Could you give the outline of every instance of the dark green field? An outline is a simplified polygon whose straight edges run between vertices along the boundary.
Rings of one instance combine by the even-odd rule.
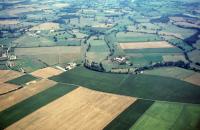
[[[67,83],[76,84],[92,89],[100,91],[113,93],[117,94],[130,96],[143,98],[148,99],[156,100],[160,100],[176,102],[199,103],[200,103],[200,89],[199,87],[183,81],[177,79],[166,77],[140,74],[142,75],[136,75],[128,74],[130,75],[118,74],[114,74],[97,72],[86,69],[82,67],[77,67],[77,68],[67,72],[63,73],[60,75],[51,78],[49,78],[58,82],[62,82]]]
[[[109,124],[103,129],[105,130],[128,130],[143,114],[153,103],[153,101],[137,100],[136,102],[131,105],[124,111],[118,116]]]
[[[31,75],[27,74],[22,76],[6,82],[9,83],[19,85],[23,85],[29,82],[37,79],[37,78]]]
[[[143,65],[147,65],[151,63],[156,63],[154,62],[158,63],[156,62],[162,62],[163,60],[162,56],[158,54],[145,54],[141,57],[133,57],[129,58],[129,61],[133,63],[134,65],[137,64],[140,66]]]
[[[127,53],[145,53],[143,54],[148,53],[182,53],[182,51],[178,48],[158,48],[160,49],[156,48],[150,48],[152,49],[149,48],[147,49],[125,49],[124,52]]]
[[[0,129],[3,129],[17,121],[30,114],[40,108],[55,100],[60,97],[73,90],[76,88],[75,86],[63,84],[57,84],[55,86],[41,92],[19,103],[5,110],[0,112]]]

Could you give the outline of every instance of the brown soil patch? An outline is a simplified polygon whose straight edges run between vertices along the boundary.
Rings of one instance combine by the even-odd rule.
[[[186,81],[193,84],[200,86],[200,73],[196,73],[184,79],[184,81]]]
[[[108,124],[137,99],[125,96],[122,96],[95,91],[80,87],[58,99],[45,106],[19,121],[7,128],[8,129],[16,129],[14,130],[23,129],[33,130],[38,129],[49,129],[64,130],[62,129],[74,130],[78,129],[83,130],[99,130],[104,128]]]
[[[126,43],[120,43],[121,48],[124,49],[139,49],[154,48],[171,48],[175,47],[173,46],[167,42],[165,41],[157,41],[155,42],[140,42]]]
[[[0,83],[1,83],[14,79],[23,75],[24,74],[16,71],[8,70],[0,70]]]
[[[0,20],[0,25],[14,25],[19,23],[19,21],[15,20]]]
[[[31,73],[33,76],[43,78],[48,78],[53,76],[58,75],[62,73],[62,71],[51,67],[47,67],[47,68],[40,69]]]
[[[50,80],[44,79],[37,82],[38,83],[28,85],[23,88],[11,93],[1,96],[0,97],[0,111],[4,110],[12,106],[13,105],[22,101],[40,92],[55,85],[57,83],[55,82]]]
[[[38,25],[31,28],[30,30],[56,30],[60,28],[58,23],[55,23],[49,22],[47,23],[43,23]]]
[[[16,89],[20,87],[18,86],[13,84],[5,83],[1,83],[0,86],[0,94],[4,94],[5,93]]]

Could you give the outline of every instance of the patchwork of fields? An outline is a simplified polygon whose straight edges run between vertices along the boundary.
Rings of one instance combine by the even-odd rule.
[[[43,107],[7,128],[5,129],[30,129],[28,130],[37,129],[61,129],[59,130],[68,129],[102,129],[120,113],[136,100],[136,99],[128,97],[109,94],[94,91],[79,87],[73,91],[58,99]]]
[[[153,128],[165,130],[172,128],[178,130],[186,127],[192,129],[197,130],[199,105],[199,91],[200,87],[178,80],[179,79],[184,80],[195,75],[194,72],[182,69],[174,68],[166,68],[166,73],[161,74],[156,71],[150,71],[145,75],[136,75],[116,74],[102,73],[89,70],[82,67],[78,67],[65,73],[58,73],[57,77],[52,75],[54,68],[45,68],[32,73],[33,75],[37,74],[37,77],[44,78],[48,78],[50,75],[52,80],[44,79],[37,80],[34,83],[27,85],[23,88],[15,92],[4,95],[0,97],[0,123],[1,128],[10,129],[67,129],[76,129],[81,127],[81,129],[124,129],[141,130],[145,128]],[[24,84],[30,81],[33,77],[29,77],[29,75],[24,75],[8,82],[15,84]],[[40,72],[45,70],[49,75],[39,76]],[[182,73],[183,76],[179,78],[176,77],[177,72]],[[154,76],[151,74],[166,76],[165,78],[158,76]],[[76,86],[69,84],[80,84]],[[187,121],[188,117],[190,117],[189,123]],[[114,78],[116,82],[112,82]],[[176,79],[168,77],[175,77]],[[83,86],[85,87],[79,87],[79,85]],[[191,121],[193,124],[189,125]],[[160,84],[164,82],[166,84]],[[185,121],[188,123],[183,123]]]
[[[0,0],[0,119],[0,130],[80,130],[191,130],[200,130],[200,26],[200,19],[199,0],[82,0]]]

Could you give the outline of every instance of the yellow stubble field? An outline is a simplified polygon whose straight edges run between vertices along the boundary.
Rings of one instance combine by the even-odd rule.
[[[0,96],[0,111],[4,110],[12,106],[13,105],[22,101],[40,92],[55,85],[57,83],[55,82],[47,79],[43,79],[43,80],[38,81],[35,83],[34,84],[30,84],[21,89],[18,90],[11,93],[9,93],[5,95]]]
[[[57,75],[61,74],[63,71],[50,67],[45,67],[47,68],[40,69],[35,71],[31,73],[33,76],[43,78],[47,78]]]
[[[136,101],[136,99],[131,97],[117,95],[100,92],[81,87],[80,87],[58,99],[43,107],[31,114],[22,119],[8,127],[7,130],[16,129],[14,130],[26,129],[30,130],[43,129],[54,130],[52,129],[61,130],[65,129],[72,130],[78,129],[85,130],[99,130],[104,128],[108,124],[130,105]]]
[[[174,46],[165,41],[155,41],[153,42],[140,42],[126,43],[120,43],[121,48],[124,49],[139,49],[154,48],[174,48]]]

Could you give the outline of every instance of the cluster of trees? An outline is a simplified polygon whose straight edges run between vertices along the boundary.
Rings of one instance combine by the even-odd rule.
[[[186,63],[183,61],[178,61],[176,62],[170,61],[168,62],[161,62],[146,66],[142,67],[139,68],[134,71],[137,73],[141,71],[148,70],[149,70],[160,67],[172,67],[173,66],[187,69],[191,69],[190,64],[191,63]]]
[[[101,62],[99,63],[92,61],[91,63],[90,61],[86,59],[84,65],[86,68],[97,71],[102,72],[106,71],[105,70],[103,67],[102,63]]]

